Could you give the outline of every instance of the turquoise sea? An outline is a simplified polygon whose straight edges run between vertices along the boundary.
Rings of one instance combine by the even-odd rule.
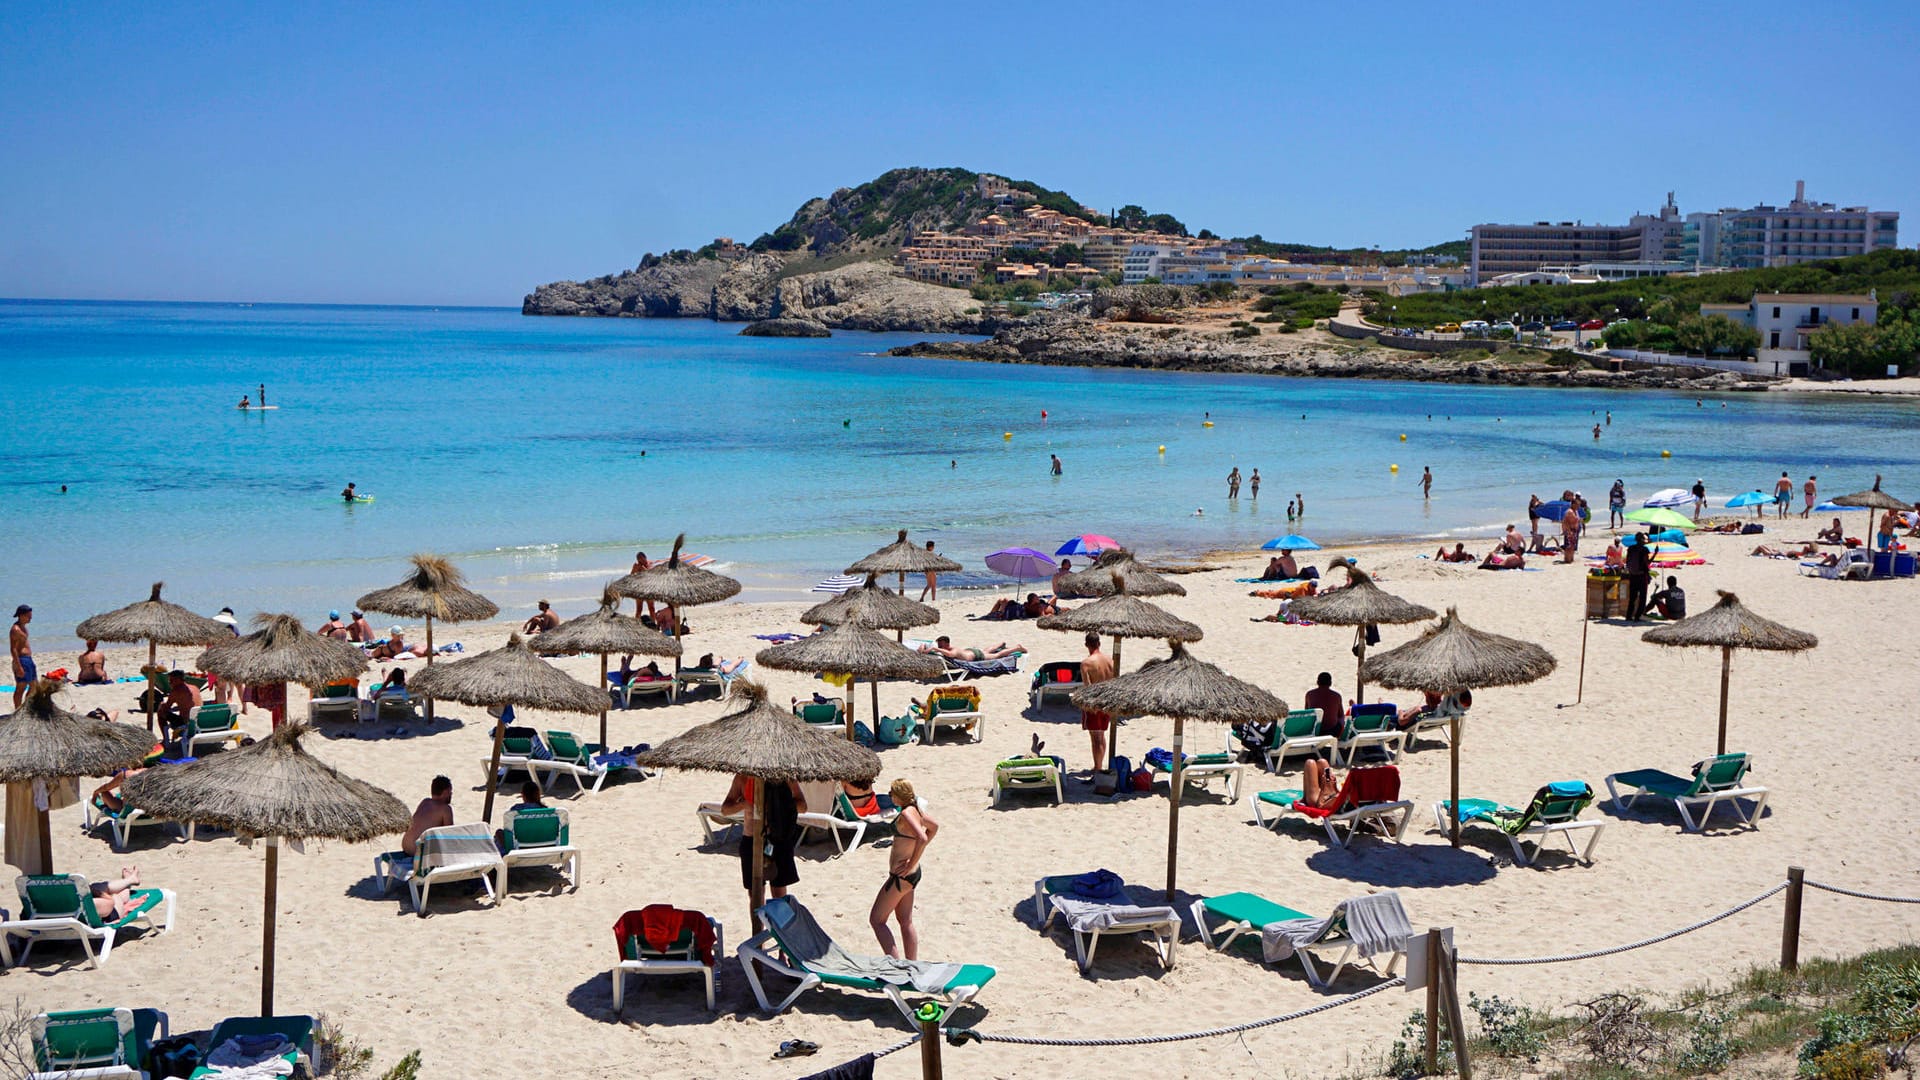
[[[1076,532],[1104,532],[1154,556],[1257,545],[1292,530],[1325,542],[1396,535],[1469,536],[1517,518],[1532,491],[1548,499],[1571,487],[1600,503],[1615,476],[1637,495],[1703,478],[1716,498],[1815,472],[1826,495],[1865,488],[1881,470],[1893,492],[1920,492],[1920,404],[1801,395],[1685,396],[968,364],[873,355],[922,336],[843,333],[821,340],[749,339],[712,322],[525,318],[515,310],[0,301],[0,495],[7,507],[2,604],[32,603],[48,646],[83,616],[141,598],[152,580],[167,579],[169,597],[200,610],[292,610],[310,623],[401,576],[409,552],[445,552],[512,616],[546,596],[573,615],[641,549],[661,558],[676,531],[749,585],[749,598],[790,598],[908,528],[971,567],[1000,546],[1054,548]],[[1260,499],[1227,500],[1224,478],[1233,466],[1263,477]],[[235,409],[264,382],[273,412]],[[345,506],[336,494],[351,480],[375,502]],[[1289,528],[1286,503],[1303,494],[1307,517]],[[1433,501],[1419,499],[1421,466],[1436,474]]]

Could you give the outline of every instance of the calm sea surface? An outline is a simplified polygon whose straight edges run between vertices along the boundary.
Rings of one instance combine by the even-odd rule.
[[[198,610],[293,610],[311,623],[401,576],[409,552],[451,554],[509,615],[545,596],[575,615],[642,549],[661,558],[676,531],[748,584],[751,598],[791,597],[908,528],[977,571],[986,552],[1012,545],[1052,550],[1073,533],[1102,532],[1154,555],[1257,545],[1292,530],[1325,541],[1411,534],[1447,536],[1501,525],[1522,513],[1529,491],[1551,499],[1570,486],[1600,503],[1615,476],[1637,496],[1704,477],[1715,499],[1814,471],[1827,495],[1865,488],[1880,470],[1894,492],[1920,492],[1920,407],[1908,402],[1776,395],[1681,396],[982,365],[872,355],[923,335],[838,334],[826,340],[741,339],[737,327],[704,322],[525,318],[511,310],[0,301],[0,495],[6,505],[0,604],[32,603],[47,649],[81,617],[141,598],[152,580],[167,579],[169,597]],[[1224,477],[1233,466],[1263,477],[1261,498],[1227,502]],[[264,381],[271,412],[233,407]],[[347,506],[335,494],[351,480],[375,502]],[[1290,528],[1285,505],[1302,493],[1308,515]],[[1423,464],[1437,477],[1431,504],[1418,497]],[[1049,475],[1049,453],[1063,458],[1064,476]]]

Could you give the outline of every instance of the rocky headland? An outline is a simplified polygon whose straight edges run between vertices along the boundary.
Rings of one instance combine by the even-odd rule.
[[[761,320],[750,323],[740,331],[740,336],[802,338],[831,338],[831,331],[819,323],[805,319],[778,318]]]

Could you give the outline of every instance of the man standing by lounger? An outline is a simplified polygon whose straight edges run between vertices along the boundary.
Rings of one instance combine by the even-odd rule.
[[[31,650],[28,625],[31,621],[33,609],[29,605],[21,604],[16,609],[15,620],[10,630],[10,646],[11,668],[14,683],[13,696],[13,706],[17,711],[25,696],[26,692],[37,678],[37,669]]]
[[[1640,621],[1646,611],[1648,599],[1647,593],[1651,567],[1651,554],[1647,535],[1643,532],[1634,536],[1634,542],[1626,551],[1626,562],[1628,593],[1626,618],[1630,622]]]
[[[1089,686],[1113,678],[1117,674],[1114,662],[1101,651],[1101,635],[1089,631],[1083,639],[1089,654],[1082,662],[1081,675],[1082,682]],[[1082,726],[1089,734],[1094,772],[1107,767],[1108,732],[1111,724],[1111,715],[1099,711],[1081,710]]]

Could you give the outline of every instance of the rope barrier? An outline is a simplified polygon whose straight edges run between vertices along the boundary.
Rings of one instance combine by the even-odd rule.
[[[904,1039],[883,1049],[873,1052],[873,1056],[876,1060],[902,1050],[919,1042],[922,1036],[919,1032],[909,1037]]]
[[[972,1033],[983,1041],[1035,1046],[1088,1047],[1161,1044],[1235,1034],[1297,1020],[1352,1003],[1389,989],[1404,985],[1404,977],[1396,977],[1389,981],[1352,994],[1291,1013],[1250,1022],[1193,1032],[1125,1038],[1066,1039],[1003,1035],[981,1032]]]
[[[1459,964],[1491,966],[1531,965],[1566,962],[1597,958],[1622,953],[1667,941],[1716,923],[1755,906],[1788,888],[1787,882],[1781,882],[1758,895],[1731,908],[1700,921],[1660,935],[1620,946],[1566,955],[1539,957],[1494,958],[1458,956]]]
[[[1857,898],[1890,903],[1920,904],[1920,897],[1906,897],[1871,893],[1853,890],[1809,880],[1804,880],[1804,886],[1841,895]]]

